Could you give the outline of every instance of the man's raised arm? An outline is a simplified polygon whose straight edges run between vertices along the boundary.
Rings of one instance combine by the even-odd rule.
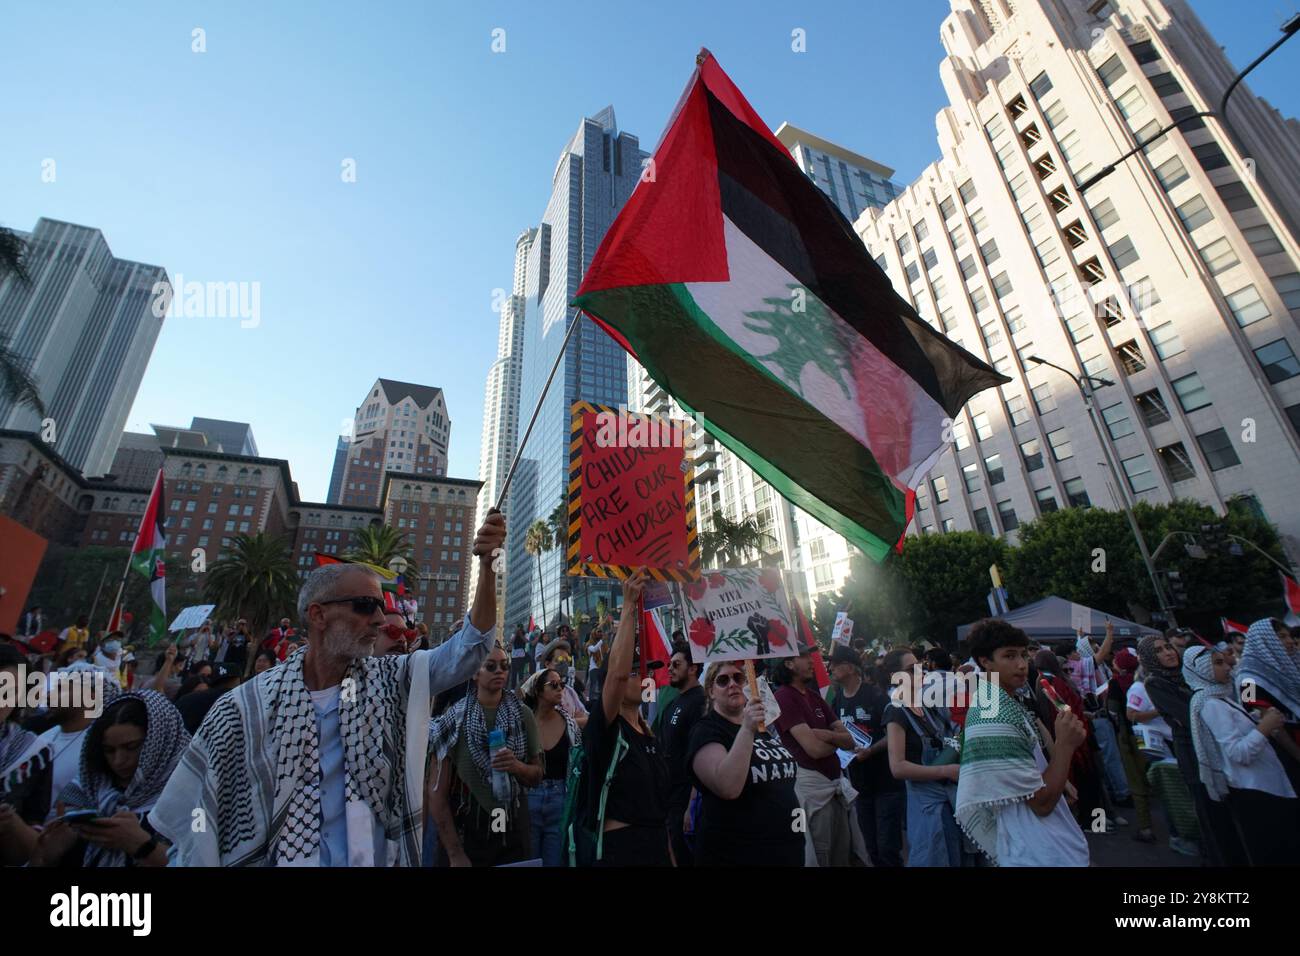
[[[496,595],[494,563],[502,552],[506,531],[505,516],[498,512],[489,514],[475,536],[472,553],[476,556],[478,578],[475,599],[462,627],[452,638],[434,650],[430,656],[430,695],[470,679],[477,671],[490,650],[495,631]]]

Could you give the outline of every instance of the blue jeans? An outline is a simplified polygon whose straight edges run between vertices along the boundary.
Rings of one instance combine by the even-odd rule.
[[[1130,791],[1119,748],[1114,725],[1105,716],[1099,715],[1091,719],[1099,748],[1106,782],[1112,799],[1119,801],[1129,799]]]
[[[962,847],[960,831],[955,820],[946,785],[932,782],[918,782],[908,780],[906,784],[907,796],[907,815],[906,820],[908,843],[907,867],[960,867]]]
[[[541,859],[545,867],[563,867],[563,840],[560,828],[567,792],[565,781],[551,779],[528,791],[528,799],[531,828],[532,857]]]

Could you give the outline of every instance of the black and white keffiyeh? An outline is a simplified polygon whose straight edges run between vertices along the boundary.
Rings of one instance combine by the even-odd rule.
[[[505,733],[507,745],[520,762],[528,762],[527,738],[522,715],[522,705],[512,693],[504,693],[496,710],[494,727],[488,727],[485,713],[472,688],[464,698],[430,723],[429,749],[440,763],[453,751],[458,741],[464,737],[473,763],[487,786],[491,786],[491,755],[488,749],[488,736],[493,729],[500,728]],[[522,788],[518,781],[510,775],[511,799],[506,813],[511,813],[520,798]]]
[[[143,814],[153,808],[190,741],[179,711],[163,694],[150,690],[120,694],[95,722],[102,725],[131,700],[141,700],[146,710],[145,736],[134,776],[125,789],[120,789],[107,773],[95,769],[101,762],[90,760],[90,742],[103,739],[92,730],[83,737],[79,778],[66,785],[56,799],[68,808],[95,810],[104,818],[123,810]],[[83,861],[87,867],[120,867],[126,865],[126,855],[121,851],[88,844]]]
[[[300,649],[283,663],[217,699],[149,819],[178,847],[180,865],[318,865],[320,857],[321,786],[320,745],[316,713],[303,675],[307,648]],[[423,804],[422,794],[430,703],[430,650],[410,654],[354,658],[339,689],[339,722],[344,764],[349,865],[419,865],[421,849]],[[373,821],[383,828],[385,860],[374,857]],[[195,809],[201,809],[208,823],[204,833],[191,832]]]

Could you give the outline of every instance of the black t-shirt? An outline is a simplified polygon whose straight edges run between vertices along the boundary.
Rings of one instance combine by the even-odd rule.
[[[620,729],[628,750],[616,768],[606,799],[605,818],[637,826],[665,827],[669,789],[669,770],[659,742],[653,735],[639,733],[619,714],[611,724],[606,722],[603,706],[597,700],[584,729],[584,743],[587,761],[588,789],[587,813],[589,825],[594,827],[599,808],[601,790],[614,756]]]
[[[885,738],[885,712],[889,705],[889,695],[879,688],[864,681],[854,695],[848,697],[837,687],[833,697],[833,708],[838,719],[846,725],[853,723],[870,736],[874,745]],[[894,780],[889,768],[887,749],[883,748],[864,761],[855,761],[849,765],[850,781],[855,789],[861,790],[865,788],[874,790],[903,787],[902,782]]]
[[[716,865],[801,865],[804,851],[804,835],[792,826],[799,803],[794,789],[798,765],[790,751],[775,740],[769,732],[756,733],[750,756],[749,776],[739,797],[729,800],[718,797],[695,776],[693,766],[695,756],[706,745],[717,743],[730,750],[741,728],[715,712],[711,711],[697,722],[691,734],[686,755],[690,769],[690,779],[701,793],[701,812],[698,830],[701,863]]]
[[[544,750],[544,779],[562,781],[566,779],[571,746],[567,726],[551,749]]]
[[[688,805],[692,781],[685,762],[693,728],[704,717],[705,699],[703,688],[699,685],[678,696],[672,703],[666,715],[662,729],[664,746],[670,771],[669,815],[675,814],[679,820]]]
[[[913,728],[907,714],[901,706],[891,704],[886,710],[883,718],[886,728],[889,724],[896,723],[903,729],[905,736],[905,760],[918,765],[922,764],[922,757],[923,745],[920,737]]]

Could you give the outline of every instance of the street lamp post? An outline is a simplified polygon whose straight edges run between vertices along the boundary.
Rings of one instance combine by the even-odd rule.
[[[1300,14],[1296,14],[1281,26],[1283,35],[1248,66],[1234,77],[1225,90],[1217,111],[1200,111],[1183,117],[1166,126],[1113,161],[1077,187],[1081,194],[1115,171],[1119,164],[1139,152],[1171,130],[1194,120],[1210,117],[1217,118],[1227,130],[1232,140],[1240,140],[1227,114],[1229,98],[1243,79],[1293,35],[1300,30]]]
[[[1049,366],[1066,374],[1074,381],[1079,391],[1103,453],[1122,506],[1137,544],[1162,611],[1166,614],[1171,625],[1175,623],[1173,610],[1169,605],[1155,569],[1144,538],[1138,524],[1111,450],[1102,433],[1097,417],[1092,384],[1094,380],[1104,386],[1114,384],[1106,380],[1086,375],[1081,378],[1069,370],[1037,356],[1028,356],[1027,360],[1037,364]]]

